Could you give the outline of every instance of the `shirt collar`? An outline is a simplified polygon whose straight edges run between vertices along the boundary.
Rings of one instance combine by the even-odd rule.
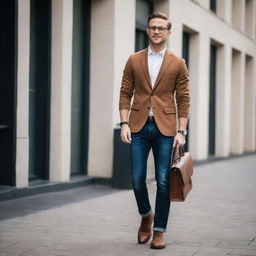
[[[148,50],[148,56],[151,55],[157,55],[164,56],[165,52],[167,48],[166,47],[162,50],[160,52],[156,53],[153,51],[152,50],[149,45]]]

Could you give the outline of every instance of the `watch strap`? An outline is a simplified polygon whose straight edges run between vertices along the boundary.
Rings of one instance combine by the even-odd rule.
[[[178,133],[181,133],[183,135],[187,135],[187,131],[185,130],[178,130]]]
[[[128,124],[128,122],[126,121],[122,121],[124,122],[120,122],[120,127],[125,124],[129,125]]]

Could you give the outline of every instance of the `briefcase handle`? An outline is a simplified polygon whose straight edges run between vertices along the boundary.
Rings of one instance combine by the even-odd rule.
[[[171,163],[172,166],[174,163],[178,163],[180,160],[183,155],[184,157],[185,151],[183,146],[177,147],[176,145],[173,149]]]

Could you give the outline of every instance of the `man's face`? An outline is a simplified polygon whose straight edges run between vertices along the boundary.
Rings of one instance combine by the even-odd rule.
[[[165,43],[168,37],[171,33],[172,32],[168,30],[167,26],[168,22],[166,20],[159,18],[155,18],[150,20],[149,25],[147,29],[147,33],[150,41],[152,44],[159,45]]]

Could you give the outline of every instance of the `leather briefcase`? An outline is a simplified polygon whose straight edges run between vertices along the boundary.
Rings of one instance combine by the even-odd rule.
[[[189,152],[184,152],[184,148],[182,147],[178,147],[180,148],[175,147],[173,150],[172,158],[171,162],[169,180],[169,197],[170,201],[179,202],[184,202],[189,192],[192,188],[192,182],[191,177],[193,174],[193,163],[192,158]]]

